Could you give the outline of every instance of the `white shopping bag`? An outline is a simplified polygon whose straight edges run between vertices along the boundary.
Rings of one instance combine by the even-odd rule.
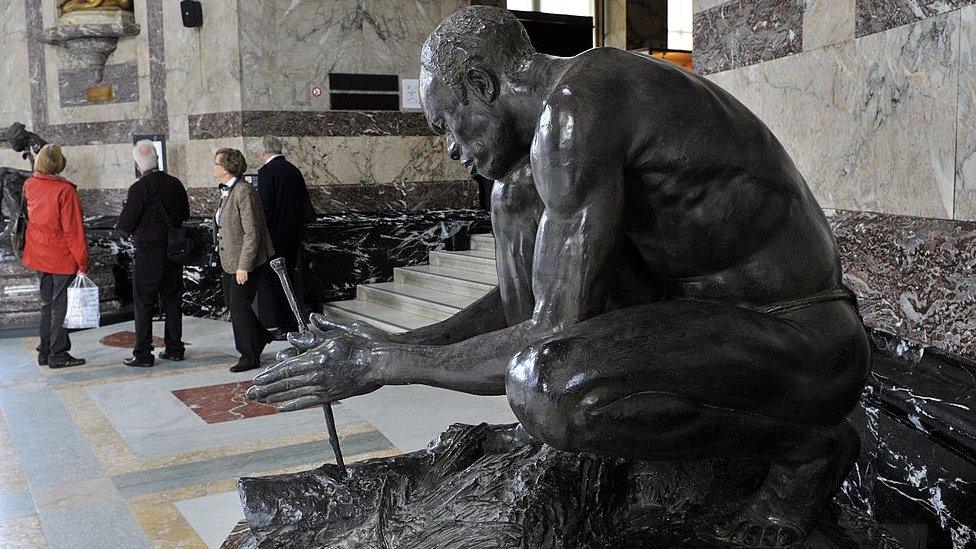
[[[99,326],[100,317],[99,302],[99,289],[85,274],[79,273],[67,290],[67,311],[64,324],[65,328],[74,329],[93,328]]]

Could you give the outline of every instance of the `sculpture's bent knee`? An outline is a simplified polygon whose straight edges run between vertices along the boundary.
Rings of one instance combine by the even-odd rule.
[[[575,450],[575,434],[580,426],[578,420],[581,400],[568,393],[564,382],[567,357],[570,345],[568,341],[557,340],[533,344],[517,354],[509,364],[506,377],[506,392],[510,405],[526,431],[535,438],[555,448],[570,451]]]

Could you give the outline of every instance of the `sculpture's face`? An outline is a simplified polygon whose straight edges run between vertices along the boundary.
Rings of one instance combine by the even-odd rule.
[[[465,106],[442,78],[421,70],[420,98],[428,123],[435,132],[444,137],[448,153],[453,159],[458,160],[471,172],[492,179],[500,179],[511,173],[528,151],[521,151],[516,134],[516,128],[511,118],[501,109],[497,98],[490,103],[472,96]]]

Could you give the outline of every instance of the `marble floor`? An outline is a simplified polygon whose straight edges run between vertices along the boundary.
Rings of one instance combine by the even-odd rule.
[[[89,360],[86,366],[55,371],[35,364],[35,338],[0,338],[0,547],[107,548],[174,547],[219,547],[242,515],[234,484],[239,477],[305,470],[333,460],[320,409],[284,414],[241,398],[255,372],[234,374],[227,370],[235,361],[229,322],[187,318],[184,326],[188,360],[178,363],[160,361],[151,369],[122,367],[129,324],[119,324],[72,334],[73,354]],[[336,404],[335,415],[346,462],[419,450],[451,423],[510,422],[515,420],[503,397],[474,397],[426,387],[392,387]],[[284,344],[279,343],[268,349],[266,361]]]

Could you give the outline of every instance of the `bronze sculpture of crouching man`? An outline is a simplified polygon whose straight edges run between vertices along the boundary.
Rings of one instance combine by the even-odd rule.
[[[853,296],[842,284],[838,250],[821,208],[780,143],[757,117],[720,87],[675,65],[610,48],[596,48],[569,59],[535,53],[521,24],[505,10],[478,6],[464,9],[446,18],[427,40],[422,53],[421,96],[429,125],[445,139],[450,156],[495,181],[492,215],[500,286],[447,321],[400,335],[314,316],[321,331],[307,353],[284,362],[257,377],[250,396],[291,411],[364,394],[385,385],[423,384],[483,395],[506,395],[525,432],[555,448],[642,460],[678,460],[717,457],[758,457],[771,464],[766,481],[735,516],[715,526],[714,538],[733,544],[778,547],[802,540],[845,477],[859,448],[859,438],[844,419],[858,401],[869,368],[870,348]]]

